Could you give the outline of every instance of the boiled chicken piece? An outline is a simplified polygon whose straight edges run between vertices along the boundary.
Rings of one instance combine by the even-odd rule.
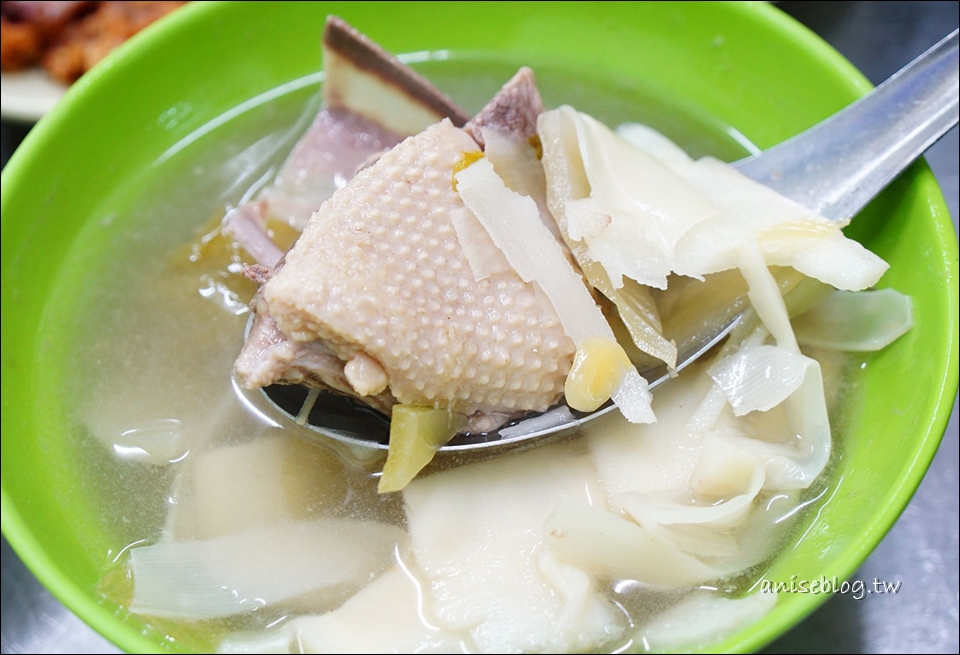
[[[468,211],[452,185],[454,171],[465,159],[480,154],[475,140],[446,120],[401,143],[361,173],[323,205],[281,265],[265,284],[257,306],[258,315],[269,314],[281,332],[297,344],[321,344],[343,361],[343,374],[358,396],[373,396],[387,389],[398,402],[448,408],[464,414],[507,414],[529,410],[544,410],[559,400],[575,349],[548,300],[511,270],[503,270],[480,280],[472,273],[454,224],[454,217]],[[248,380],[247,370],[237,369],[242,381]]]
[[[326,83],[324,110],[281,170],[280,180],[233,218],[231,231],[255,236],[247,250],[265,253],[264,266],[250,267],[246,273],[261,285],[253,304],[256,316],[234,371],[248,389],[279,383],[298,383],[351,395],[388,414],[394,402],[445,408],[470,416],[470,430],[491,430],[513,415],[546,409],[560,400],[575,349],[552,306],[536,286],[520,278],[466,208],[455,189],[454,173],[481,155],[484,132],[534,152],[529,142],[543,106],[531,72],[523,68],[464,129],[462,112],[418,76],[340,20],[331,19],[324,36]],[[281,257],[265,244],[255,245],[258,216],[279,207],[285,168],[297,170],[296,161],[324,161],[304,152],[330,151],[329,161],[339,159],[330,136],[337,115],[356,122],[364,133],[377,124],[377,138],[362,143],[383,145],[388,134],[409,131],[431,117],[433,124],[383,154],[371,150],[355,176],[320,206],[293,248]],[[307,166],[297,174],[301,186],[314,175],[330,175],[323,167]],[[393,115],[377,113],[382,105],[401,108]],[[477,260],[496,263],[478,274]],[[383,103],[370,102],[371,93],[387,101]],[[452,115],[438,122],[437,112]],[[348,156],[354,166],[359,157]]]

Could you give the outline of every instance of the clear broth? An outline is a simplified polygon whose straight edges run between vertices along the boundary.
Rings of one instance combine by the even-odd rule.
[[[122,555],[133,545],[157,541],[176,496],[174,488],[177,468],[201,445],[239,443],[281,430],[252,409],[239,398],[231,384],[231,368],[242,342],[252,284],[238,275],[238,253],[210,243],[206,254],[193,262],[209,229],[256,184],[269,178],[290,147],[290,125],[306,126],[301,117],[305,106],[315,106],[320,76],[313,76],[177,146],[138,179],[116,193],[86,225],[63,269],[52,306],[64,313],[45,317],[42,331],[65,348],[45,350],[43,366],[52,392],[46,400],[51,423],[63,422],[76,437],[74,450],[53,455],[70,459],[79,479],[57,481],[70,495],[83,497],[96,520],[77,529],[92,561],[101,563],[105,603],[122,607],[130,592]],[[627,121],[649,123],[695,155],[710,154],[730,161],[748,153],[749,148],[736,131],[690,108],[666,103],[655,89],[628,87],[548,68],[535,70],[547,108],[569,103],[611,125]],[[357,453],[316,439],[304,431],[302,436],[343,464],[353,501],[321,510],[339,516],[364,516],[405,525],[401,495],[377,496],[375,475],[381,455]],[[517,70],[508,63],[457,60],[421,62],[419,70],[473,113]],[[170,650],[211,650],[226,631],[259,629],[284,617],[287,611],[281,607],[227,620],[181,623],[142,618]],[[143,453],[123,446],[123,434],[132,428],[184,439],[169,465],[143,463]],[[654,613],[679,596],[677,591],[634,596],[619,589],[610,596],[632,617]],[[755,571],[729,583],[732,591],[741,590],[756,579]],[[823,497],[828,474],[800,502]],[[605,643],[597,649],[620,649],[627,643]],[[117,435],[112,446],[97,434]]]

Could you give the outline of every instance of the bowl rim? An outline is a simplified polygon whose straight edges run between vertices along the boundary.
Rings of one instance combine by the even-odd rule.
[[[937,400],[933,418],[924,431],[923,441],[895,487],[887,494],[892,506],[872,524],[872,532],[854,546],[845,548],[842,556],[834,561],[834,568],[845,571],[847,578],[876,547],[904,510],[930,465],[946,429],[960,377],[958,349],[959,344],[957,246],[950,217],[939,189],[926,163],[919,163],[911,173],[934,209],[936,234],[950,268],[948,307],[952,323],[947,335],[949,355],[941,385],[936,391]],[[104,79],[109,79],[115,69],[163,44],[169,33],[174,33],[184,26],[217,15],[219,2],[192,2],[130,39],[70,88],[60,103],[31,130],[2,171],[3,205],[7,200],[9,189],[18,186],[19,177],[27,173],[32,161],[54,139],[75,104],[80,103],[90,94],[95,94]],[[89,598],[88,591],[79,588],[62,575],[35,535],[4,485],[1,491],[3,535],[24,563],[52,594],[100,634],[123,649],[133,652],[157,647]],[[774,7],[762,2],[746,3],[724,2],[733,12],[750,12],[761,16],[767,25],[784,39],[810,52],[841,73],[852,91],[862,94],[872,87],[854,66],[818,36]],[[792,603],[789,611],[766,617],[751,628],[719,643],[737,650],[752,651],[762,647],[795,626],[827,600],[825,595],[810,595]]]

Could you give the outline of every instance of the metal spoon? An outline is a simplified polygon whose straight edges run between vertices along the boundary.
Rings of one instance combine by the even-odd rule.
[[[733,163],[735,169],[828,218],[842,221],[855,215],[909,165],[958,122],[958,31],[953,32],[867,95],[808,130],[761,153]],[[533,446],[568,433],[616,408],[610,404],[592,413],[575,416],[565,405],[499,430],[481,435],[459,435],[439,450],[444,454],[480,451],[491,454],[502,449]],[[380,426],[380,442],[369,435],[377,420],[367,408],[367,417],[356,416],[337,428],[327,419],[306,424],[311,429],[348,444],[386,448],[386,423]],[[685,345],[678,358],[677,371],[690,364],[726,337],[743,315],[739,312]],[[669,377],[665,368],[640,371],[654,388]],[[286,404],[290,416],[296,415],[296,400]],[[351,402],[339,398],[333,402]]]

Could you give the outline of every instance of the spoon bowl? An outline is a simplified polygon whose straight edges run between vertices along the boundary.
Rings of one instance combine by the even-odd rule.
[[[805,131],[776,146],[733,163],[734,169],[823,216],[844,223],[850,220],[908,166],[957,123],[960,88],[958,68],[958,31],[954,31],[865,96]],[[321,435],[352,445],[388,449],[389,420],[360,402],[328,396],[320,406],[314,406],[317,396],[274,386],[260,393],[289,419],[296,420]],[[577,430],[583,424],[617,409],[611,401],[594,412],[578,412],[563,404],[487,433],[460,433],[439,449],[442,454],[480,451],[491,454],[539,445]],[[696,334],[675,335],[663,330],[680,345],[676,368],[672,372],[663,364],[639,371],[653,389],[721,343],[735,329],[749,303],[744,294],[732,297],[720,295],[729,299],[728,305],[696,320],[682,322],[698,326]],[[799,277],[783,281],[784,288],[791,288]],[[346,423],[335,418],[350,415]]]

